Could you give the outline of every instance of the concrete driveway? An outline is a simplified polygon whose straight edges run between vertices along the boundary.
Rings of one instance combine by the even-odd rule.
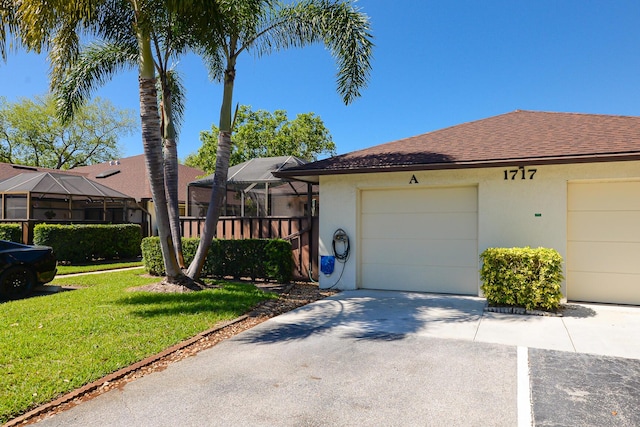
[[[640,425],[640,339],[640,308],[576,305],[566,318],[510,315],[483,312],[484,299],[426,294],[361,290],[345,292],[273,319],[201,353],[103,395],[39,423],[44,426],[176,426],[314,426],[327,425],[356,426],[457,425],[464,426],[567,425]]]

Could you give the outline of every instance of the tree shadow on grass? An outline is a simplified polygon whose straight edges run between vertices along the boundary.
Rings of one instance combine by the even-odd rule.
[[[267,298],[251,292],[244,293],[240,292],[217,292],[210,290],[206,291],[179,293],[133,293],[117,301],[118,304],[138,307],[131,312],[136,316],[143,317],[167,316],[183,314],[196,314],[204,312],[215,312],[228,317],[238,316],[245,313],[260,302]]]
[[[358,340],[381,341],[395,341],[404,339],[418,332],[428,331],[430,327],[437,326],[444,323],[457,324],[476,321],[481,317],[484,304],[482,301],[447,295],[442,295],[377,291],[348,291],[297,309],[280,317],[277,322],[267,322],[237,338],[244,342],[265,344],[298,340],[335,332],[341,337]]]

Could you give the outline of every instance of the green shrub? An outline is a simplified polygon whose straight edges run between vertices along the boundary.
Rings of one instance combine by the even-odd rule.
[[[289,282],[291,279],[294,265],[291,242],[279,239],[275,240],[269,240],[264,248],[265,260],[263,265],[265,270],[266,277],[275,279],[282,282]]]
[[[0,240],[5,240],[20,243],[22,243],[22,228],[20,224],[4,223],[0,225]]]
[[[142,238],[140,225],[134,224],[104,225],[100,224],[88,225],[37,224],[34,229],[34,244],[50,246],[54,248],[58,260],[73,263],[79,263],[99,259],[120,259],[136,257],[140,255],[140,246]]]
[[[202,277],[225,277],[229,276],[237,278],[245,277],[277,280],[281,282],[287,282],[291,280],[293,268],[292,250],[290,242],[279,239],[269,240],[261,239],[223,240],[217,239],[212,241],[201,273]],[[142,251],[144,266],[149,274],[164,275],[164,265],[158,237],[149,237],[142,240]],[[199,242],[199,238],[182,238],[184,261],[189,264],[193,259]]]
[[[558,252],[552,249],[542,248],[533,249],[527,248],[488,248],[480,256],[483,263],[481,271],[482,284],[481,288],[488,302],[493,305],[503,305],[523,307],[529,310],[536,309],[554,310],[558,308],[562,295],[560,290],[563,278],[562,271],[562,257]]]

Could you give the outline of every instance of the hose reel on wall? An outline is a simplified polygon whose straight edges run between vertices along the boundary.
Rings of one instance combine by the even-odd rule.
[[[350,245],[349,238],[346,232],[342,229],[338,229],[334,232],[332,244],[333,254],[338,262],[344,263],[348,260],[350,253]]]
[[[321,272],[327,276],[330,276],[333,272],[335,268],[335,263],[336,261],[343,264],[340,276],[335,283],[330,288],[335,287],[340,280],[344,271],[345,265],[350,256],[350,243],[348,235],[343,229],[339,228],[334,232],[332,242],[332,249],[333,255],[327,256],[321,256]]]

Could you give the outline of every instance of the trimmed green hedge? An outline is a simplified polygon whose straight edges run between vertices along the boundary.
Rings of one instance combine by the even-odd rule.
[[[542,248],[533,249],[527,247],[523,248],[488,248],[480,255],[483,265],[481,270],[482,290],[489,303],[493,305],[503,305],[523,307],[529,310],[538,309],[554,310],[558,308],[562,295],[560,290],[563,278],[562,271],[562,257],[558,252],[552,249]]]
[[[220,277],[231,276],[236,278],[245,277],[277,280],[285,283],[291,280],[293,268],[292,248],[291,243],[285,240],[277,239],[270,240],[261,239],[226,240],[214,239],[210,247],[201,276],[206,277]],[[142,240],[142,251],[144,266],[149,274],[164,275],[164,265],[158,237],[149,237]],[[199,238],[184,238],[182,241],[184,258],[186,263],[190,263],[193,259],[199,242]]]
[[[141,253],[140,246],[142,238],[141,227],[137,224],[99,225],[72,225],[50,224],[37,224],[34,229],[34,244],[50,246],[54,249],[58,261],[64,261],[72,263],[80,263],[100,259],[120,259],[138,257]]]
[[[20,224],[15,224],[9,223],[11,224],[2,223],[4,224],[0,224],[0,240],[5,240],[14,242],[18,243],[22,243],[22,228]]]

